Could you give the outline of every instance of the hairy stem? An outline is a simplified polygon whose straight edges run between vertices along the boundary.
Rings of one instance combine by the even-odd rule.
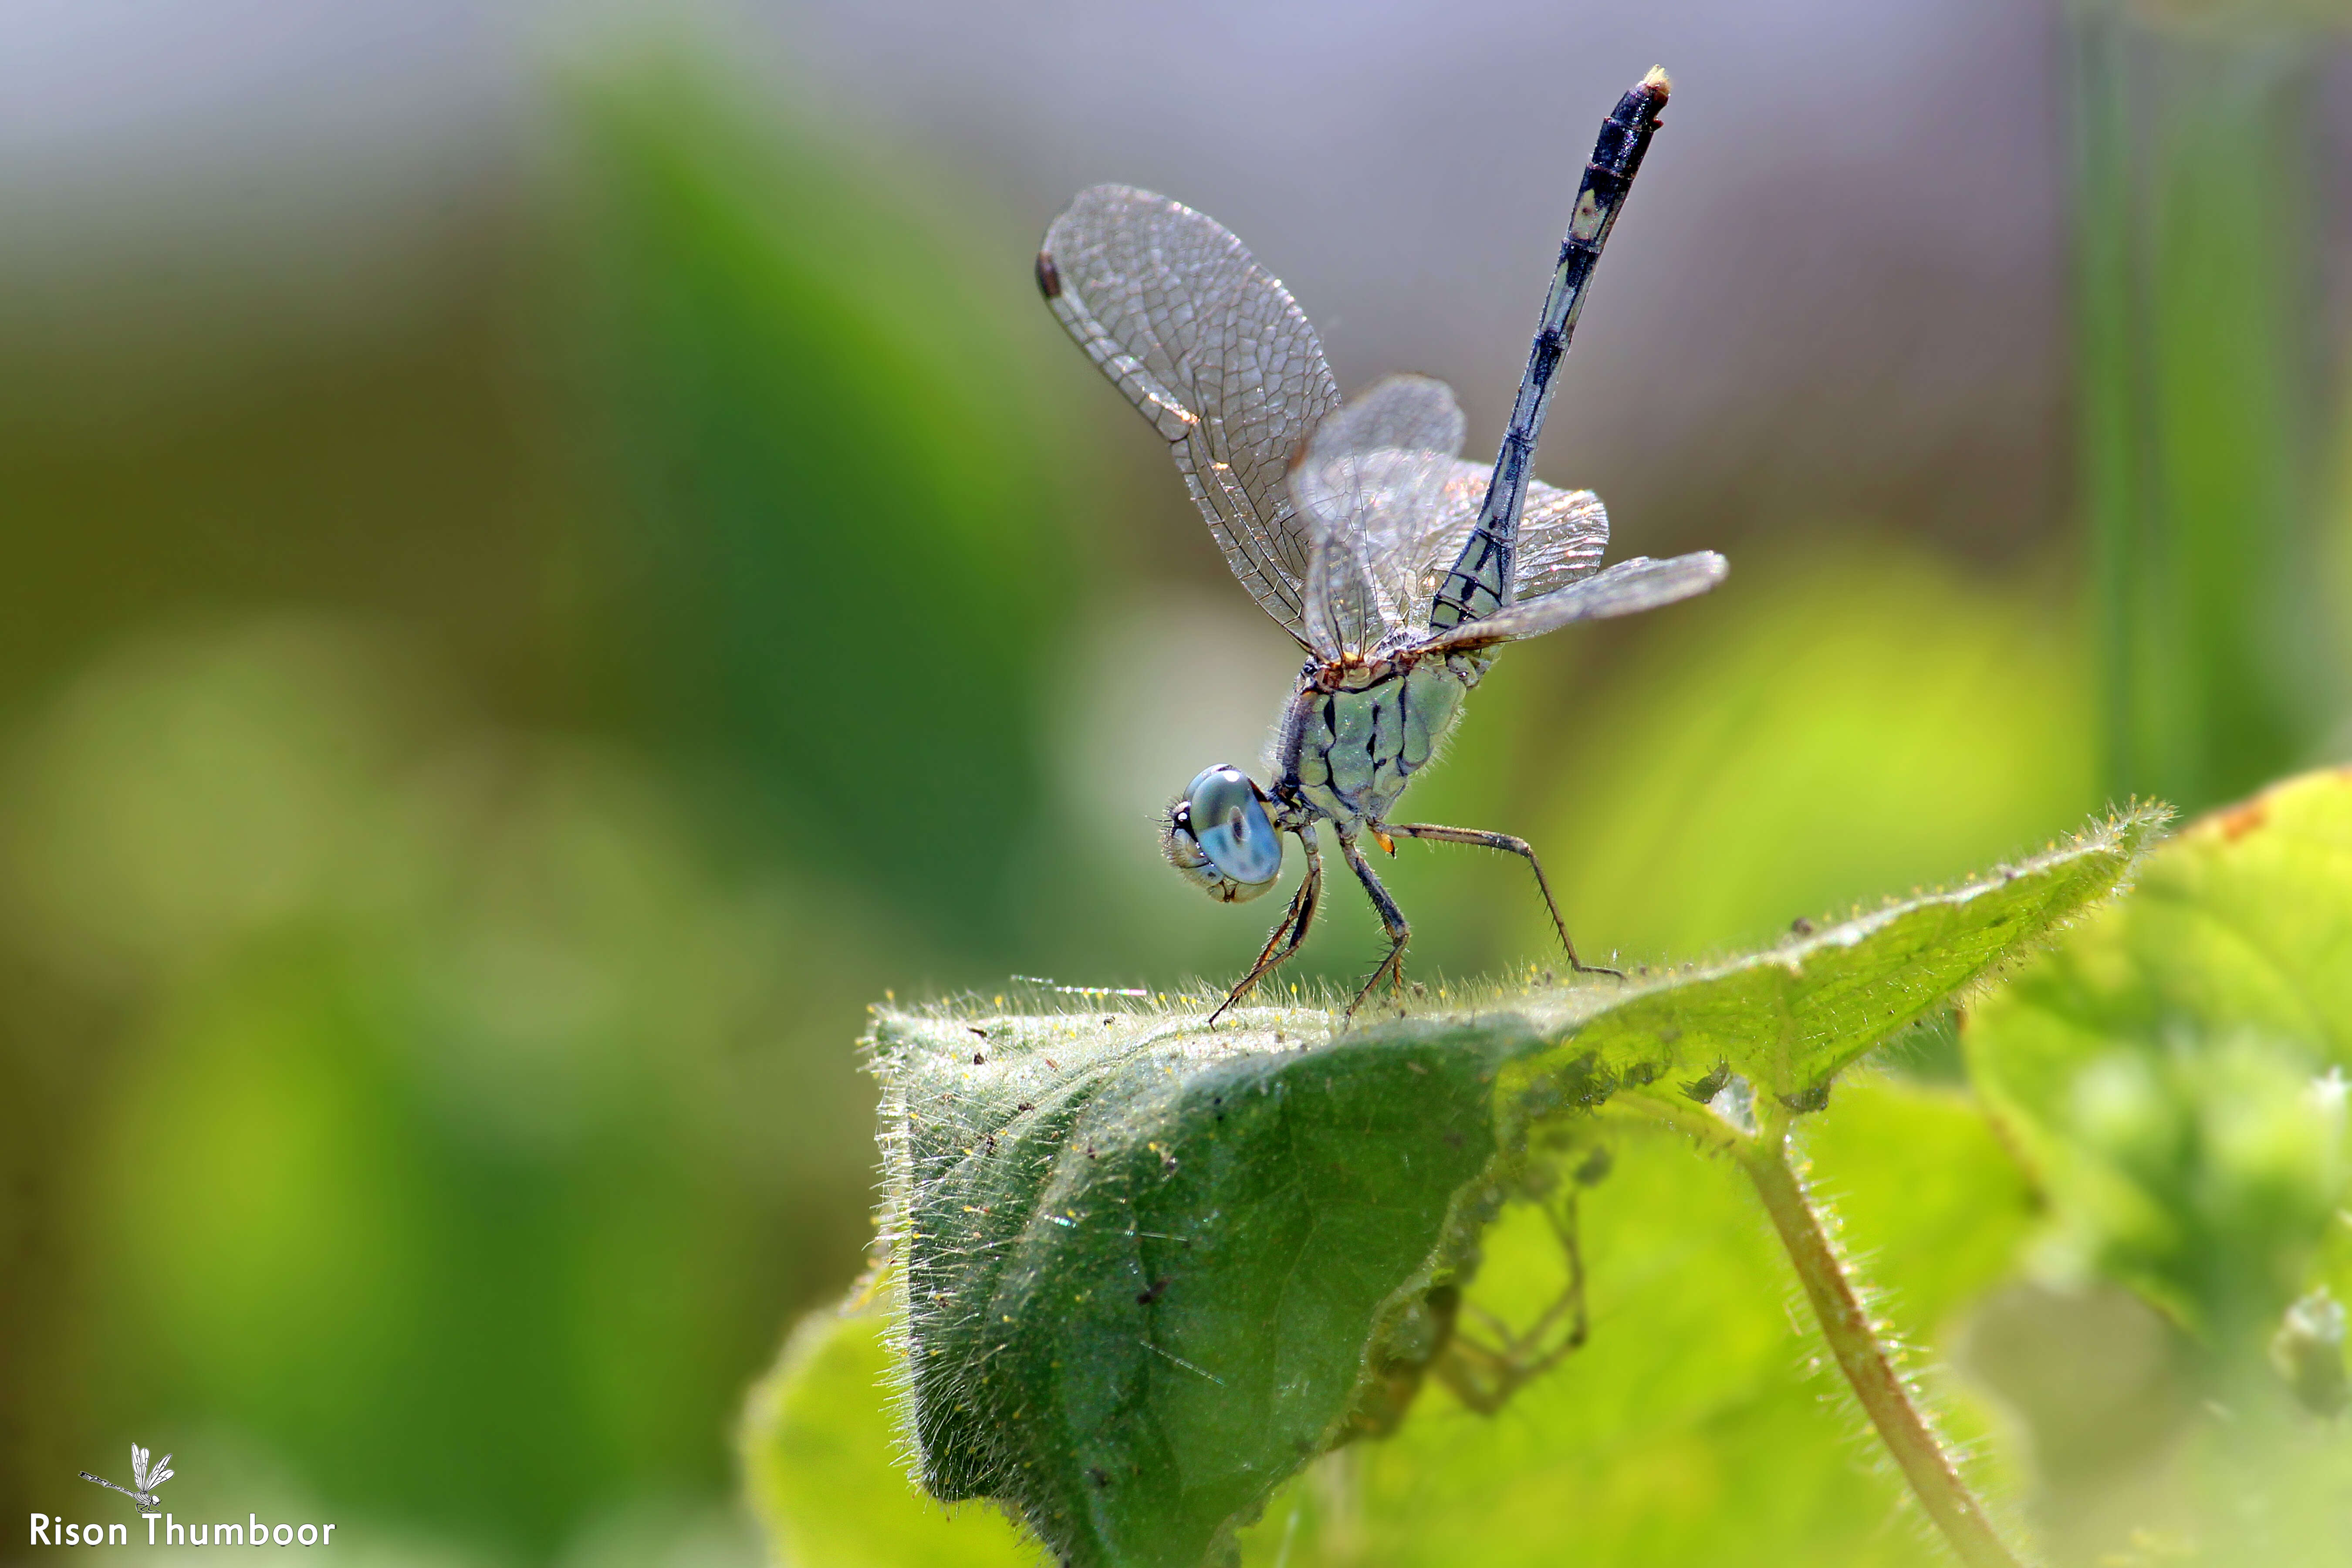
[[[2000,1540],[1927,1424],[1874,1332],[1873,1325],[1787,1154],[1785,1134],[1773,1125],[1739,1148],[1739,1155],[1793,1263],[1832,1350],[1871,1420],[1929,1515],[1969,1568],[2019,1568],[2019,1560]]]

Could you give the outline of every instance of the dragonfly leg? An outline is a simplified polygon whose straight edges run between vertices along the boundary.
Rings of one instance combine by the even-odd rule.
[[[1349,1017],[1386,976],[1394,988],[1402,989],[1402,957],[1411,936],[1411,927],[1351,836],[1343,833],[1339,839],[1341,851],[1371,900],[1391,943],[1391,948],[1351,1001],[1347,1011]]]
[[[1256,962],[1210,1016],[1209,1023],[1213,1026],[1223,1014],[1242,1000],[1265,974],[1290,958],[1303,943],[1318,905],[1322,873],[1318,843],[1311,826],[1297,830],[1306,858],[1306,873],[1284,917],[1276,923]]]
[[[1607,974],[1622,979],[1622,971],[1586,964],[1579,958],[1539,862],[1531,846],[1524,839],[1496,832],[1459,828],[1436,825],[1382,824],[1382,830],[1391,835],[1437,842],[1454,843],[1491,848],[1520,856],[1529,865],[1572,970],[1578,973]]]

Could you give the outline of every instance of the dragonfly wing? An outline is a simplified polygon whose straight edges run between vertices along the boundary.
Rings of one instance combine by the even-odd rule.
[[[1588,490],[1563,490],[1538,482],[1530,482],[1521,518],[1514,576],[1514,599],[1529,601],[1587,577],[1597,572],[1610,535],[1607,513],[1598,496]]]
[[[1265,610],[1312,649],[1305,615],[1312,538],[1297,511],[1286,479],[1308,434],[1340,404],[1338,390],[1313,330],[1289,293],[1223,225],[1169,198],[1131,187],[1106,184],[1082,192],[1048,229],[1037,262],[1037,279],[1050,307],[1091,359],[1159,430],[1234,574]]]
[[[1381,577],[1410,626],[1418,631],[1430,626],[1434,598],[1472,531],[1491,478],[1488,466],[1455,459],[1431,473],[1416,498],[1418,525],[1389,558]],[[1513,597],[1524,600],[1551,591],[1595,572],[1607,542],[1608,520],[1601,500],[1589,490],[1566,490],[1533,480],[1527,488]]]
[[[1303,612],[1310,647],[1326,660],[1366,651],[1378,641],[1377,597],[1367,574],[1360,538],[1336,530],[1319,536],[1313,544]]]
[[[1482,619],[1445,629],[1419,645],[1424,652],[1465,651],[1502,642],[1532,637],[1578,621],[1631,615],[1659,607],[1708,590],[1724,579],[1728,564],[1717,552],[1702,552],[1661,561],[1640,556],[1621,562],[1596,574],[1538,596],[1501,607]]]
[[[1450,458],[1458,452],[1466,431],[1466,421],[1450,387],[1442,381],[1412,374],[1389,376],[1362,392],[1317,426],[1307,453],[1311,460],[1328,461],[1342,455],[1369,453],[1387,449],[1432,452]]]
[[[1456,487],[1465,420],[1449,387],[1427,377],[1397,375],[1376,384],[1320,424],[1292,476],[1293,496],[1313,531],[1315,556],[1307,614],[1310,634],[1328,638],[1341,651],[1370,652],[1393,631],[1418,624],[1429,594],[1420,589],[1433,531],[1446,528],[1449,488]]]

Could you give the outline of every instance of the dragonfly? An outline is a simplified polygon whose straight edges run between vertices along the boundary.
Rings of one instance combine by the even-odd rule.
[[[1600,256],[1658,126],[1672,84],[1654,68],[1607,115],[1580,183],[1498,455],[1491,468],[1459,458],[1466,422],[1450,387],[1424,375],[1391,375],[1344,403],[1313,329],[1287,289],[1215,220],[1161,195],[1115,184],[1087,188],[1049,226],[1034,265],[1040,292],[1079,346],[1160,435],[1234,575],[1308,656],[1276,729],[1268,784],[1229,763],[1203,769],[1163,814],[1161,849],[1176,870],[1215,900],[1234,904],[1263,896],[1280,879],[1286,835],[1299,840],[1306,870],[1284,916],[1210,1021],[1236,1005],[1303,945],[1323,895],[1320,829],[1327,828],[1378,915],[1391,946],[1348,1006],[1350,1016],[1383,981],[1401,990],[1411,927],[1365,852],[1367,840],[1393,857],[1398,838],[1485,847],[1526,861],[1574,971],[1616,974],[1581,962],[1532,846],[1509,834],[1391,819],[1408,784],[1436,758],[1499,647],[1586,620],[1644,612],[1705,592],[1725,578],[1727,562],[1714,552],[1602,564],[1609,521],[1598,497],[1535,481],[1529,470],[1557,378]]]
[[[173,1475],[170,1468],[172,1456],[168,1453],[150,1465],[151,1451],[133,1443],[131,1449],[134,1489],[127,1489],[87,1471],[79,1472],[81,1479],[117,1491],[130,1498],[142,1509],[152,1509],[159,1502],[154,1489]]]

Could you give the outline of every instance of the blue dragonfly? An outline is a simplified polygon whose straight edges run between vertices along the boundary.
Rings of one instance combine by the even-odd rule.
[[[1204,769],[1166,811],[1161,834],[1165,858],[1187,879],[1222,902],[1244,902],[1271,889],[1281,873],[1285,834],[1300,840],[1306,874],[1261,953],[1216,1010],[1222,1016],[1299,949],[1317,913],[1324,879],[1318,828],[1328,826],[1381,921],[1391,948],[1355,995],[1349,1015],[1383,982],[1400,987],[1411,927],[1364,852],[1367,839],[1392,856],[1399,837],[1506,850],[1528,863],[1572,969],[1602,973],[1580,962],[1532,847],[1512,835],[1391,819],[1410,781],[1436,756],[1499,646],[1581,621],[1651,610],[1707,590],[1724,578],[1727,563],[1714,552],[1600,564],[1609,534],[1605,510],[1591,491],[1558,489],[1530,478],[1534,450],[1593,270],[1668,100],[1669,79],[1654,69],[1610,112],[1584,173],[1500,451],[1491,469],[1459,459],[1465,421],[1450,388],[1426,376],[1393,375],[1344,403],[1312,328],[1286,289],[1215,220],[1160,195],[1113,184],[1085,190],[1048,228],[1035,267],[1046,303],[1088,356],[1158,430],[1235,577],[1308,655],[1278,727],[1268,784],[1227,763]]]

